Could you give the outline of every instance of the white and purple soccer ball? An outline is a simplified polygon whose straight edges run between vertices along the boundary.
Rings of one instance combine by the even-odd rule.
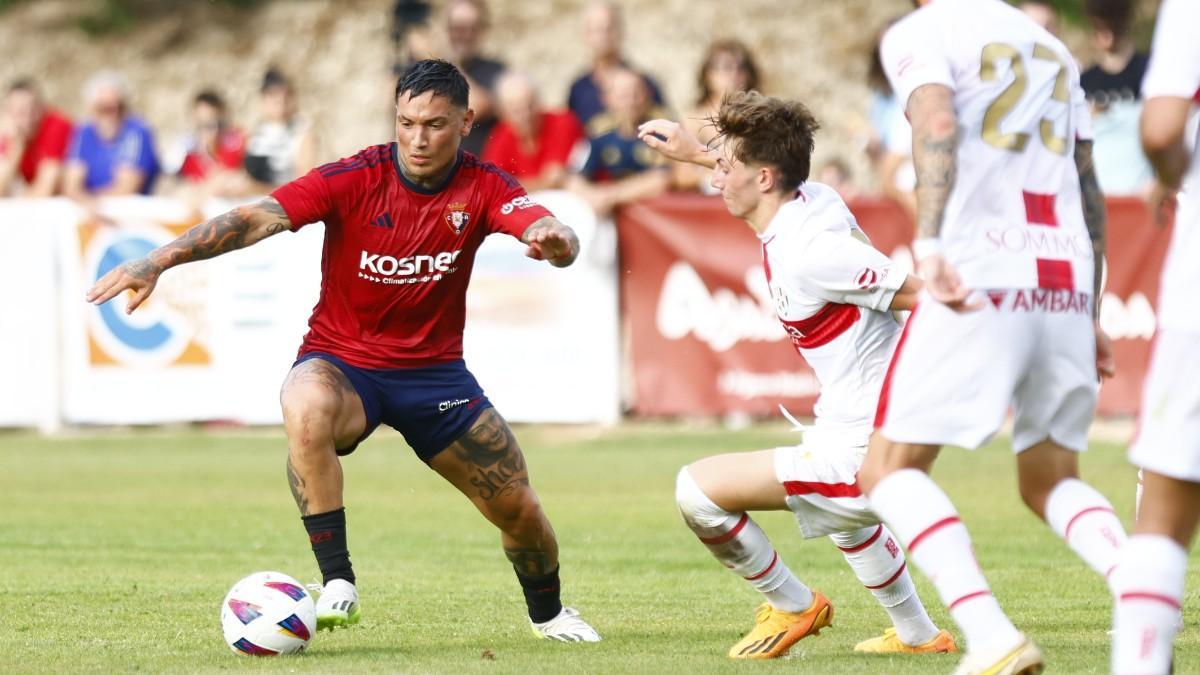
[[[301,584],[289,576],[278,572],[265,571],[252,574],[237,582],[222,601],[221,620],[225,641],[235,653],[256,656],[269,656],[299,652],[305,648],[316,631],[315,605],[311,596]]]

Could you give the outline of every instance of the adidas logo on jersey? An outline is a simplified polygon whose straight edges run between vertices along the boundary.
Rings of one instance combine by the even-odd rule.
[[[371,222],[372,225],[387,229],[393,229],[393,222],[390,214],[385,212],[375,217]]]

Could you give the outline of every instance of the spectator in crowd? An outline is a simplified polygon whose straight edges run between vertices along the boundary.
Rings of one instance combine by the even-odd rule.
[[[246,140],[244,135],[229,123],[225,101],[213,90],[203,90],[194,97],[191,114],[193,129],[180,140],[174,154],[177,159],[172,171],[191,187],[197,188],[201,196],[229,197],[239,194],[243,181],[243,166]]]
[[[520,180],[528,191],[559,188],[565,185],[572,151],[584,141],[583,128],[569,111],[547,111],[542,109],[537,88],[531,79],[523,73],[509,71],[500,77],[496,87],[496,101],[500,119],[484,148],[482,158],[497,165]]]
[[[470,86],[469,107],[475,111],[475,117],[470,134],[463,141],[460,147],[477,155],[481,154],[484,145],[496,123],[495,98],[496,82],[505,69],[504,63],[481,56],[481,49],[484,37],[490,25],[490,16],[485,0],[451,0],[447,7],[447,30],[451,54],[450,61],[455,64],[466,77]]]
[[[392,72],[392,87],[395,80],[403,75],[411,64],[421,59],[430,58],[433,54],[433,39],[429,19],[432,12],[430,5],[426,0],[396,0],[393,10],[391,38],[394,49]]]
[[[298,113],[295,94],[292,83],[279,71],[272,67],[265,73],[260,92],[260,120],[247,141],[244,166],[250,179],[244,193],[264,193],[304,174],[316,165],[318,140],[312,125]]]
[[[607,111],[596,117],[589,126],[588,152],[577,175],[570,177],[569,187],[586,199],[600,217],[609,216],[618,205],[660,194],[670,187],[671,173],[665,159],[639,140],[637,130],[641,123],[664,115],[665,111],[654,105],[643,76],[629,69],[618,69],[605,78],[604,97]]]
[[[738,40],[718,40],[710,44],[698,74],[699,95],[694,108],[683,116],[682,124],[689,133],[703,143],[708,144],[715,135],[715,128],[709,121],[716,113],[725,96],[735,92],[759,89],[759,69],[748,47]],[[716,195],[709,183],[711,171],[692,163],[675,162],[672,167],[674,187],[685,190],[699,190]]]
[[[876,34],[868,68],[868,85],[871,92],[870,111],[869,115],[871,128],[867,145],[867,154],[872,163],[882,194],[898,203],[914,220],[916,213],[916,199],[914,191],[916,178],[912,157],[912,131],[906,116],[904,103],[898,101],[884,72],[880,52],[880,45],[884,32],[900,18],[896,17],[886,23]]]
[[[836,190],[843,200],[848,204],[859,196],[858,190],[854,184],[853,175],[847,162],[841,157],[834,156],[820,165],[815,174],[815,181],[828,186]]]
[[[35,84],[30,79],[20,79],[13,82],[7,90],[0,113],[0,197],[18,194],[25,197],[47,197],[60,192],[64,161],[68,151],[72,130],[71,121],[61,113],[46,107]]]
[[[605,110],[603,92],[604,82],[612,73],[629,67],[621,56],[621,45],[623,28],[621,12],[617,5],[607,0],[595,0],[584,9],[585,40],[592,57],[591,69],[583,74],[571,85],[568,97],[568,107],[586,128],[591,119]],[[659,87],[653,79],[643,74],[644,83],[654,103],[662,106],[663,100]]]
[[[112,196],[150,193],[160,170],[153,133],[147,123],[130,112],[130,90],[127,80],[117,72],[103,71],[94,76],[85,84],[84,97],[88,112],[88,119],[74,131],[64,178],[64,191],[74,198],[86,201],[88,196]]]
[[[1059,25],[1058,12],[1051,0],[1023,0],[1017,5],[1024,13],[1053,35],[1058,36]]]
[[[1093,114],[1094,160],[1100,187],[1108,195],[1127,195],[1147,192],[1153,184],[1153,173],[1140,148],[1138,125],[1141,108],[1141,84],[1148,62],[1148,55],[1137,51],[1130,34],[1133,18],[1132,0],[1085,0],[1085,10],[1093,26],[1092,42],[1096,55],[1096,63],[1082,73],[1080,83],[1090,103]]]

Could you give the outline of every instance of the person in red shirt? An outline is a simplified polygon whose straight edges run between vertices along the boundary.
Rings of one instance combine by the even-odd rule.
[[[496,96],[501,120],[496,126],[484,147],[482,158],[518,178],[529,191],[564,187],[568,174],[567,168],[573,151],[584,139],[584,132],[577,118],[569,111],[546,111],[542,109],[536,87],[529,77],[521,73],[510,71],[501,77],[496,88]]]
[[[179,176],[189,183],[204,186],[207,193],[216,196],[228,196],[236,194],[241,178],[243,159],[245,152],[245,136],[228,122],[225,102],[215,91],[203,90],[195,96],[192,107],[193,131],[185,140],[185,155],[178,171]]]
[[[45,197],[60,193],[63,162],[67,153],[72,131],[71,121],[58,111],[46,107],[34,83],[27,79],[20,79],[10,85],[4,100],[3,115],[0,119],[0,197],[15,194],[18,184],[25,184],[21,195],[27,197]]]
[[[466,80],[451,63],[433,59],[416,62],[396,85],[396,142],[369,147],[351,157],[319,167],[281,187],[256,205],[237,208],[198,226],[146,256],[111,270],[88,291],[87,300],[100,305],[124,291],[133,291],[126,312],[132,312],[147,298],[164,270],[183,263],[213,257],[319,220],[325,223],[321,292],[297,359],[282,387],[281,400],[289,444],[288,477],[325,584],[317,605],[318,629],[357,622],[361,613],[347,545],[340,456],[350,453],[382,422],[399,430],[421,459],[462,492],[501,532],[502,544],[522,587],[534,632],[540,637],[565,641],[599,641],[597,632],[560,601],[558,552],[555,534],[531,486],[524,456],[507,423],[493,407],[461,359],[465,295],[476,250],[488,234],[505,233],[527,243],[526,255],[561,268],[571,264],[580,252],[576,234],[530,198],[513,177],[459,148],[473,121]]]

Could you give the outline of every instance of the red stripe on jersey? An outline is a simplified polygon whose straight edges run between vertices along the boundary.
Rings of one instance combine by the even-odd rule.
[[[855,483],[831,483],[800,481],[785,481],[784,486],[788,495],[792,496],[810,494],[818,494],[829,498],[844,497],[858,497],[863,495]]]
[[[886,581],[877,585],[865,585],[866,588],[870,590],[877,590],[888,586],[894,582],[906,570],[906,562],[902,562],[900,568]]]
[[[1095,512],[1105,512],[1116,515],[1110,507],[1097,506],[1085,508],[1073,516],[1069,521],[1065,529],[1064,539],[1069,542],[1071,530],[1076,521],[1083,516]]]
[[[1027,220],[1028,223],[1055,227],[1059,226],[1055,211],[1055,194],[1040,194],[1023,191],[1023,195]]]
[[[1177,610],[1181,608],[1179,600],[1166,595],[1148,592],[1127,592],[1120,595],[1120,601],[1123,602],[1131,600],[1146,600],[1158,602],[1168,605]]]
[[[891,384],[895,368],[902,351],[911,326],[915,320],[919,307],[919,303],[913,309],[901,333],[881,387],[874,424],[875,429],[882,427],[886,419]]]
[[[843,334],[861,318],[861,312],[857,306],[848,304],[828,303],[815,314],[805,319],[794,321],[780,320],[789,329],[788,333],[793,336],[793,341],[798,347],[808,349],[824,346]]]
[[[910,554],[914,551],[917,546],[925,539],[937,531],[947,526],[962,522],[957,516],[953,516],[942,519],[930,526],[915,536],[908,546]]]
[[[771,562],[766,569],[759,573],[749,577],[743,577],[749,581],[754,581],[764,576],[773,569],[778,562],[779,558],[777,552],[773,552],[773,557]]]
[[[855,546],[846,548],[838,546],[838,548],[845,553],[850,553],[859,551],[867,547],[876,541],[881,535],[883,530],[882,525],[879,525],[871,536],[864,542]]]
[[[953,611],[955,607],[966,601],[973,599],[992,595],[989,590],[982,590],[976,592],[970,593],[960,597],[954,601],[948,604],[947,609],[949,611]]]
[[[1037,266],[1038,288],[1045,289],[1074,291],[1074,277],[1071,262],[1062,260],[1051,260],[1039,258],[1036,261]]]
[[[748,521],[748,514],[743,513],[736,525],[728,532],[724,534],[709,538],[699,537],[700,541],[707,545],[718,545],[723,544],[733,539],[744,527]]]

